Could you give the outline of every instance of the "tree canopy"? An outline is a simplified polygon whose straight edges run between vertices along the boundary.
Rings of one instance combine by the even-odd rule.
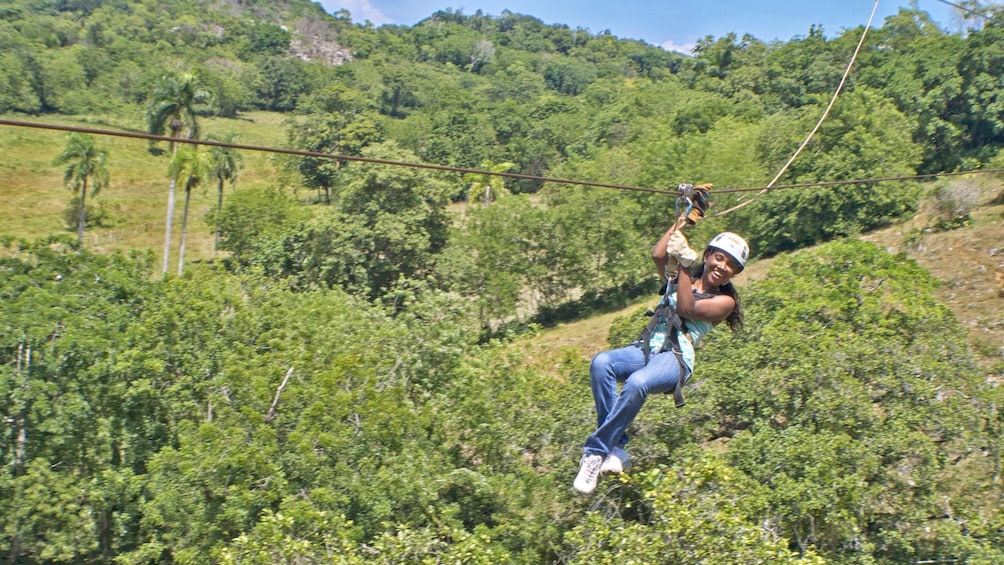
[[[890,564],[912,562],[998,563],[1004,560],[1004,514],[1001,510],[1001,389],[976,369],[960,323],[935,298],[936,280],[911,260],[853,237],[913,213],[930,187],[915,179],[773,190],[727,217],[710,216],[687,231],[696,249],[725,228],[747,235],[756,260],[774,256],[768,275],[741,288],[746,330],[710,334],[685,408],[653,397],[632,430],[633,470],[590,499],[577,498],[569,487],[581,441],[592,424],[587,359],[565,347],[538,357],[531,338],[542,328],[635,304],[654,290],[650,243],[679,213],[671,191],[682,182],[761,187],[784,165],[830,100],[861,30],[828,37],[817,27],[785,43],[732,34],[703,38],[689,55],[506,11],[497,16],[447,9],[409,27],[360,24],[309,1],[13,0],[0,9],[0,112],[50,117],[82,115],[192,139],[213,114],[234,125],[250,111],[273,112],[285,147],[324,155],[274,157],[275,173],[256,187],[222,190],[242,166],[237,155],[185,144],[161,170],[186,191],[214,179],[217,203],[210,216],[224,257],[187,264],[178,276],[155,277],[153,252],[95,254],[64,234],[30,241],[4,235],[0,266],[0,553],[10,563],[548,563],[619,562]],[[1003,143],[999,25],[991,23],[962,35],[939,30],[922,11],[907,8],[875,30],[830,117],[781,182],[806,185],[969,169],[999,162]],[[79,139],[62,163],[82,196],[101,178],[98,156]],[[609,343],[619,345],[645,323],[641,308],[614,322]],[[716,212],[747,201],[750,193],[712,191]],[[670,194],[579,185],[541,177],[670,190]],[[439,169],[391,166],[387,162],[438,165]]]

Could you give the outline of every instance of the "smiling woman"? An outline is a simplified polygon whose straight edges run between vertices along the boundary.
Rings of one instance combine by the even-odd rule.
[[[743,238],[731,232],[721,233],[712,239],[703,254],[703,262],[699,262],[697,252],[691,249],[681,230],[686,221],[682,218],[667,230],[655,245],[652,256],[659,275],[665,281],[664,292],[648,326],[635,342],[626,347],[599,353],[593,358],[590,368],[590,381],[597,417],[597,428],[585,441],[579,471],[573,483],[574,489],[586,495],[594,491],[601,473],[622,473],[630,461],[625,449],[629,439],[627,431],[649,394],[672,393],[678,407],[684,404],[682,389],[695,367],[695,349],[716,324],[724,322],[735,332],[742,326],[742,316],[738,294],[731,282],[732,277],[742,271],[749,257],[749,247]],[[623,386],[617,395],[618,383]]]

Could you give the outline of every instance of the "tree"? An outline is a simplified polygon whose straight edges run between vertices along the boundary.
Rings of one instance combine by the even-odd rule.
[[[357,162],[349,164],[344,171],[344,186],[337,194],[336,205],[341,212],[354,217],[372,232],[373,240],[367,261],[374,276],[370,281],[372,290],[384,289],[401,275],[410,276],[425,272],[434,257],[446,243],[449,219],[445,212],[449,185],[427,172],[409,168],[376,167]],[[401,148],[395,143],[384,143],[368,147],[362,151],[363,157],[412,162],[418,161],[415,155]]]
[[[924,160],[917,172],[956,170],[964,156],[964,146],[967,142],[966,127],[960,122],[971,113],[966,109],[970,101],[963,91],[964,78],[961,64],[967,52],[966,40],[960,36],[943,32],[927,13],[911,10],[901,10],[898,15],[889,17],[882,28],[873,36],[877,44],[888,47],[869,54],[862,61],[856,80],[859,89],[864,85],[880,90],[885,97],[893,101],[901,112],[913,118],[916,124],[913,133],[913,140],[924,149]]]
[[[793,551],[791,540],[765,528],[765,488],[749,477],[738,472],[719,456],[695,446],[688,446],[671,467],[660,466],[650,470],[633,473],[621,480],[640,490],[637,501],[633,501],[616,516],[605,516],[594,510],[564,536],[570,554],[569,562],[588,562],[611,563],[624,561],[626,547],[633,563],[756,563],[820,565],[827,562],[812,549],[800,553]],[[634,511],[641,515],[640,519],[629,518]],[[608,505],[618,502],[614,492]]]
[[[263,266],[268,274],[291,279],[299,288],[340,287],[371,298],[383,295],[401,278],[430,276],[436,257],[445,246],[450,222],[445,210],[449,185],[426,171],[405,167],[390,167],[352,161],[339,174],[339,185],[334,193],[333,210],[318,213],[316,217],[254,246],[254,254],[247,261]],[[417,163],[418,158],[394,143],[369,146],[361,152],[367,158]]]
[[[475,41],[469,56],[470,64],[467,72],[473,72],[492,60],[495,53],[495,47],[493,42],[483,38]]]
[[[735,231],[745,234],[758,255],[768,256],[782,250],[794,250],[815,243],[868,230],[910,211],[916,199],[916,187],[905,183],[883,182],[865,186],[813,187],[770,194],[741,211],[732,218]],[[887,100],[866,89],[859,89],[844,95],[809,146],[813,151],[803,153],[786,172],[783,182],[802,183],[913,175],[921,160],[921,149],[911,140],[910,121]],[[787,158],[783,144],[773,143],[777,134],[792,135],[785,130],[793,131],[794,123],[771,118],[773,127],[764,131],[763,150],[769,162],[778,163]]]
[[[243,168],[243,160],[240,154],[233,148],[218,146],[212,146],[209,150],[209,176],[218,182],[217,201],[214,222],[214,252],[218,249],[220,237],[220,215],[222,211],[224,184],[228,181],[235,184],[239,170]],[[218,140],[228,143],[235,143],[239,138],[239,134],[229,134]]]
[[[297,107],[300,97],[312,90],[310,75],[307,64],[299,59],[295,59],[284,56],[269,56],[261,59],[257,64],[262,79],[258,85],[257,94],[260,107],[270,110],[287,112],[293,110]]]
[[[117,549],[128,543],[120,534],[130,529],[134,510],[128,488],[155,438],[151,432],[130,427],[130,412],[138,417],[134,422],[150,423],[148,407],[128,406],[136,382],[145,378],[140,371],[130,375],[110,373],[131,319],[142,309],[152,258],[94,254],[78,249],[69,235],[61,235],[22,247],[19,255],[0,258],[0,295],[0,401],[0,413],[4,413],[4,433],[0,434],[0,532],[0,559],[6,563],[110,563]]]
[[[249,55],[283,56],[287,53],[293,33],[277,25],[265,22],[256,22],[253,26],[250,34],[251,42]]]
[[[452,234],[450,243],[443,256],[439,258],[438,271],[461,274],[451,276],[450,289],[473,299],[480,327],[484,330],[494,330],[516,316],[530,266],[532,239],[531,226],[541,224],[538,220],[544,213],[530,202],[525,194],[498,201],[495,205],[484,207],[471,207],[465,215],[463,226]]]
[[[187,219],[192,189],[198,186],[212,176],[212,165],[210,153],[196,146],[186,146],[175,152],[169,167],[169,175],[172,179],[172,183],[182,182],[185,192],[179,253],[178,273],[179,277],[183,272],[187,227]]]
[[[18,48],[8,45],[0,56],[0,68],[5,69],[4,75],[0,80],[0,111],[7,112],[14,110],[25,112],[39,112],[41,104],[38,94],[32,86],[39,80],[34,79],[33,73],[38,71],[39,65],[27,52],[28,48]]]
[[[67,137],[67,144],[62,154],[54,162],[55,166],[69,164],[64,174],[64,181],[74,192],[79,191],[79,216],[77,226],[77,240],[82,243],[86,220],[86,199],[90,180],[91,195],[95,195],[109,183],[109,175],[106,165],[107,152],[97,147],[92,136],[72,131]]]
[[[198,138],[198,125],[195,113],[196,105],[207,102],[211,97],[209,93],[198,88],[197,78],[191,74],[185,74],[179,77],[169,75],[162,77],[158,86],[154,92],[147,108],[146,119],[149,133],[156,135],[163,135],[166,129],[170,129],[172,138],[178,138],[183,128],[187,129],[185,137],[191,139]],[[167,273],[175,203],[176,179],[172,174],[169,190],[165,229],[165,237],[162,272]],[[177,142],[171,141],[171,153],[177,152]]]
[[[480,198],[483,206],[491,204],[493,195],[495,199],[510,193],[504,185],[504,177],[497,175],[469,173],[464,175],[464,180],[470,182],[470,187],[467,196],[468,203]],[[502,173],[508,171],[515,166],[511,161],[492,165],[488,160],[482,163],[482,169],[495,173]]]
[[[382,82],[383,88],[379,95],[380,107],[380,112],[388,116],[402,118],[407,116],[410,111],[419,106],[419,101],[415,86],[417,81],[405,71],[398,69],[389,69],[382,74]]]
[[[963,541],[976,502],[991,490],[991,463],[984,453],[989,435],[979,403],[992,389],[971,367],[963,341],[943,338],[961,331],[950,310],[935,300],[936,280],[904,256],[888,254],[874,245],[850,238],[780,257],[762,281],[743,289],[746,328],[741,336],[716,331],[702,347],[703,363],[713,374],[695,372],[703,391],[694,397],[697,413],[714,415],[708,423],[695,423],[714,436],[730,438],[727,458],[734,467],[768,489],[769,510],[762,514],[778,534],[788,535],[804,550],[814,549],[835,563],[865,562],[856,556],[869,552],[874,563],[918,562],[922,558],[961,554],[959,560],[977,564],[997,561],[974,559],[988,549],[978,547],[990,537]]]
[[[365,147],[383,140],[384,135],[376,118],[372,112],[358,112],[351,108],[332,111],[321,118],[306,121],[302,124],[292,125],[288,131],[288,140],[293,147],[307,151],[333,154],[359,156]],[[303,177],[306,185],[319,191],[321,200],[331,202],[331,188],[335,184],[339,172],[345,164],[345,160],[326,157],[304,157],[289,161],[290,168],[294,167]],[[322,104],[332,103],[328,101],[318,101]]]
[[[308,209],[300,205],[293,195],[276,188],[254,188],[235,191],[228,199],[226,205],[219,214],[219,224],[221,238],[220,249],[230,252],[230,258],[241,267],[247,266],[250,258],[260,243],[277,234],[289,229],[310,215]]]
[[[556,56],[545,60],[542,71],[547,87],[563,94],[574,96],[582,93],[596,78],[596,72],[592,66],[569,58]]]

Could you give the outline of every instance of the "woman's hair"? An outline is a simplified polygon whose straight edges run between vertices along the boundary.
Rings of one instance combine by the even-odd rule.
[[[743,315],[740,303],[740,299],[737,290],[731,281],[719,287],[720,292],[733,298],[735,305],[733,309],[725,320],[726,323],[733,332],[738,332],[742,329],[743,323]],[[693,277],[701,277],[704,273],[705,264],[701,263],[695,270]]]

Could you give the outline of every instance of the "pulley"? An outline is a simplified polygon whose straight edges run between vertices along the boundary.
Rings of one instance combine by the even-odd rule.
[[[681,195],[677,197],[676,204],[676,211],[678,216],[683,216],[688,224],[691,225],[704,218],[707,210],[712,206],[709,191],[711,184],[704,184],[695,186],[688,183],[682,183],[677,187]]]

